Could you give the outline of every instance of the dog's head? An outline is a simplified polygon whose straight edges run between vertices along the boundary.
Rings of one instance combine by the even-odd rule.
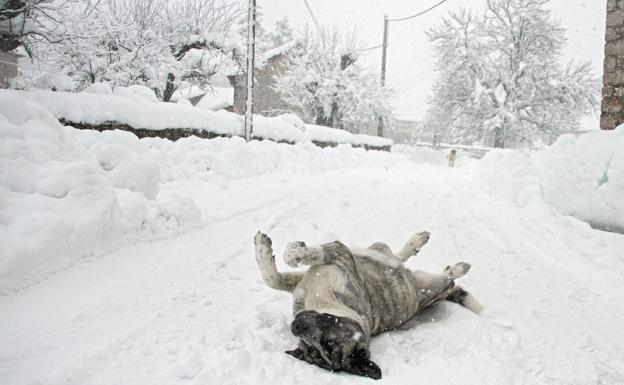
[[[375,379],[381,379],[381,369],[369,359],[368,339],[365,335],[360,325],[352,319],[314,311],[307,310],[298,313],[291,325],[292,334],[301,339],[300,347],[286,353],[307,362],[331,371],[345,371],[350,373]]]

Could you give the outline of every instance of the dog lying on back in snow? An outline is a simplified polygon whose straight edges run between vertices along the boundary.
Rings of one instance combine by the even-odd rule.
[[[272,288],[291,292],[294,298],[293,307],[294,321],[290,324],[291,333],[300,340],[297,349],[285,353],[330,371],[343,371],[376,379],[381,379],[381,370],[370,358],[370,340],[372,336],[399,327],[423,309],[443,300],[453,301],[478,313],[483,308],[468,292],[454,284],[454,280],[466,274],[470,268],[469,264],[462,262],[446,267],[440,275],[408,270],[403,264],[409,257],[416,255],[429,238],[429,232],[421,232],[413,235],[402,249],[395,255],[385,243],[377,242],[365,249],[350,249],[338,241],[308,248],[304,242],[292,242],[288,244],[284,256],[285,263],[293,267],[304,265],[311,266],[307,271],[280,273],[276,268],[271,239],[266,235],[258,232],[254,238],[256,259],[264,281]]]

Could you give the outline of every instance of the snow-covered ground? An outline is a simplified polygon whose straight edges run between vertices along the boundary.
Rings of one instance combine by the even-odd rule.
[[[373,339],[372,355],[383,371],[382,384],[624,384],[624,301],[624,235],[596,230],[568,214],[617,226],[622,217],[624,130],[563,139],[550,149],[533,154],[499,150],[478,161],[461,155],[453,169],[446,167],[445,153],[401,147],[390,153],[343,147],[321,149],[307,142],[294,145],[226,139],[139,140],[121,131],[98,133],[63,127],[42,107],[32,102],[25,117],[10,106],[2,109],[0,120],[0,283],[0,383],[15,385],[48,384],[365,384],[369,379],[330,373],[282,353],[297,344],[289,331],[291,299],[287,293],[273,291],[262,283],[253,255],[253,236],[259,229],[271,235],[278,257],[289,240],[304,240],[313,244],[338,238],[349,245],[364,245],[383,239],[396,249],[414,232],[425,229],[433,233],[429,243],[408,266],[434,272],[453,262],[468,260],[474,267],[461,281],[488,309],[479,316],[448,302],[419,315],[405,327]],[[279,260],[279,269],[289,269]]]

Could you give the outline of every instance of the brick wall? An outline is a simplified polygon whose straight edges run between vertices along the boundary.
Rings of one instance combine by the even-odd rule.
[[[608,130],[613,129],[619,125],[624,123],[624,0],[608,0],[607,5],[606,36],[602,104],[601,129]]]
[[[8,52],[0,52],[0,85],[7,83],[9,79],[16,77],[18,74],[18,70],[17,63],[18,55]]]

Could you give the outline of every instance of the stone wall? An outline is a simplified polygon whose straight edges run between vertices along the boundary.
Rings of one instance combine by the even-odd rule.
[[[113,121],[108,121],[98,124],[75,122],[60,118],[59,121],[62,125],[71,126],[77,129],[90,130],[96,130],[101,132],[109,130],[121,130],[131,132],[139,138],[147,138],[158,137],[175,141],[179,139],[194,136],[205,139],[211,139],[221,137],[232,137],[226,134],[214,133],[208,130],[191,128],[168,128],[157,130],[139,128],[135,128],[127,124],[120,123]],[[376,146],[364,144],[351,144],[352,147],[364,148],[366,150],[373,150],[391,152],[391,145],[383,146]],[[312,143],[322,148],[329,147],[336,147],[342,143],[312,140]],[[274,141],[278,143],[294,144],[296,143],[286,140],[280,140],[266,139],[262,137],[253,135],[253,139]]]
[[[287,68],[287,58],[283,55],[278,55],[270,59],[262,68],[256,68],[254,72],[254,113],[269,116],[273,116],[289,112],[298,112],[295,108],[282,100],[279,94],[273,88],[275,82],[274,77],[285,72]],[[234,89],[233,111],[239,114],[245,114],[246,82],[246,75],[237,75],[228,77]]]
[[[606,36],[602,104],[601,129],[608,130],[613,129],[619,125],[624,123],[624,0],[607,0]]]

